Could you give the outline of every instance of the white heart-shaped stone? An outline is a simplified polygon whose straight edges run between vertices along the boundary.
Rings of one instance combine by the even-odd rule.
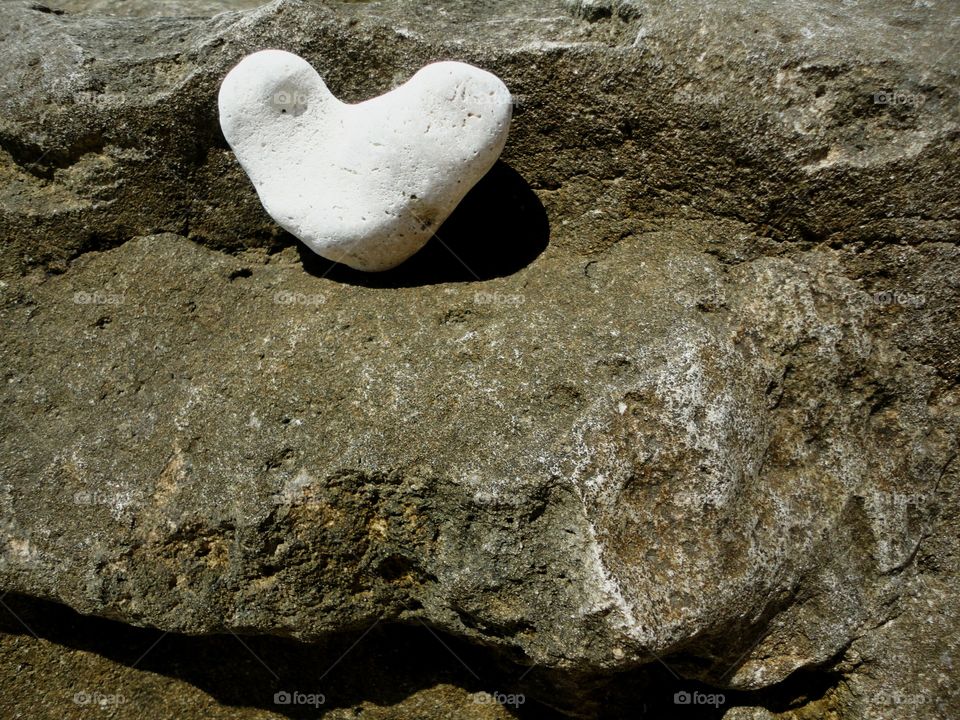
[[[511,114],[511,96],[504,83],[492,74],[461,62],[439,62],[425,66],[403,85],[379,97],[356,104],[345,104],[332,95],[314,68],[301,57],[281,50],[264,50],[245,57],[224,79],[219,94],[220,124],[225,137],[255,187],[265,209],[277,223],[323,257],[366,271],[388,270],[407,259],[425,244],[473,185],[493,166],[505,145]]]

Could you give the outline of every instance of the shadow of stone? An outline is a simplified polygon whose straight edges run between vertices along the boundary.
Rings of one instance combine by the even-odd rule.
[[[816,712],[826,709],[822,701],[841,680],[839,674],[820,668],[797,671],[780,684],[758,691],[734,691],[677,676],[675,669],[696,664],[697,658],[680,656],[657,658],[637,669],[605,676],[523,667],[491,649],[469,643],[419,624],[381,624],[351,632],[332,635],[323,642],[309,644],[286,638],[254,635],[186,636],[84,615],[57,603],[11,593],[4,596],[0,614],[0,633],[28,639],[31,634],[60,646],[97,654],[129,669],[111,674],[112,682],[134,681],[136,671],[154,673],[190,683],[226,706],[259,708],[297,719],[322,717],[331,710],[355,708],[366,702],[388,709],[423,689],[445,684],[473,693],[524,695],[524,703],[502,708],[519,720],[543,720],[548,718],[639,719],[692,718],[698,720],[720,720],[732,706],[762,707],[779,714],[816,701]],[[277,693],[323,694],[321,705],[276,703]],[[136,687],[114,687],[110,690],[136,696]]]
[[[452,282],[474,282],[510,275],[528,265],[547,247],[549,240],[549,224],[544,207],[535,193],[521,176],[505,163],[499,161],[469,192],[450,216],[420,251],[396,268],[384,272],[364,273],[318,256],[301,243],[297,244],[304,269],[313,275],[348,284],[382,288],[418,286]]]
[[[101,618],[81,615],[64,605],[10,593],[2,599],[11,612],[0,606],[0,633],[28,637],[31,633],[58,645],[99,655],[128,668],[172,677],[196,686],[226,706],[263,708],[290,718],[316,718],[334,709],[352,708],[366,702],[385,707],[393,706],[420,690],[444,683],[470,692],[509,693],[525,670],[485,650],[420,625],[380,624],[354,632],[331,635],[325,642],[309,644],[286,638],[246,635],[189,636],[133,626]],[[535,719],[561,717],[528,698],[521,707],[503,707],[518,719]],[[322,704],[277,704],[278,692],[324,695]],[[136,697],[135,687],[111,689]],[[114,679],[131,678],[128,673],[115,673]]]

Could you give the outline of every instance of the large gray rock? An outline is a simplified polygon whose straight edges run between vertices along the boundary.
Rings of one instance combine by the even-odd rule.
[[[798,670],[829,671],[844,680],[813,705],[856,719],[895,709],[904,718],[960,710],[950,663],[958,644],[956,616],[940,616],[955,594],[958,414],[958,102],[948,10],[884,2],[846,13],[810,0],[771,10],[763,3],[376,3],[328,5],[284,1],[209,18],[105,17],[99,7],[62,15],[19,2],[2,7],[6,52],[0,92],[3,365],[0,587],[64,603],[82,612],[175,632],[270,634],[314,641],[376,622],[418,622],[546,670],[565,694],[540,686],[539,699],[577,712],[567,680],[661,667],[721,689],[761,690],[782,683]],[[318,262],[275,228],[219,133],[215,116],[217,83],[240,57],[263,46],[292,50],[312,61],[337,96],[354,101],[388,90],[431,59],[462,59],[499,74],[516,95],[515,121],[503,159],[419,257],[392,273],[369,277]]]

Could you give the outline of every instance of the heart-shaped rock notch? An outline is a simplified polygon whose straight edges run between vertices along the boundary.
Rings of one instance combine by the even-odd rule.
[[[220,124],[225,137],[255,187],[265,209],[277,223],[323,257],[369,272],[393,268],[421,249],[475,183],[494,165],[506,141],[511,115],[511,95],[502,81],[487,71],[459,62],[439,62],[425,66],[403,85],[379,97],[356,104],[345,104],[332,95],[314,68],[301,57],[281,50],[264,50],[247,56],[224,78],[219,95]]]

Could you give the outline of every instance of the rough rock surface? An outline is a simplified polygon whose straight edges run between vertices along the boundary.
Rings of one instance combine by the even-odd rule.
[[[690,2],[303,3],[284,1],[209,17],[106,17],[103,3],[70,2],[64,14],[24,1],[0,7],[5,49],[0,87],[0,266],[4,392],[0,423],[0,588],[19,597],[58,601],[86,614],[176,633],[278,636],[313,643],[378,625],[414,624],[532,671],[511,689],[570,715],[595,716],[633,706],[624,687],[645,688],[651,705],[671,708],[672,692],[688,687],[729,694],[725,717],[947,717],[960,714],[954,656],[960,643],[957,608],[960,327],[956,317],[960,261],[957,23],[947,4]],[[372,278],[317,260],[272,225],[218,131],[215,98],[221,78],[241,57],[266,46],[307,57],[337,96],[349,101],[384,93],[430,60],[458,59],[497,73],[515,95],[514,123],[503,158],[421,253],[396,270]],[[6,657],[52,652],[24,634],[0,648]],[[113,5],[129,16],[145,15],[145,3]],[[502,710],[463,701],[463,713]],[[128,657],[115,670],[126,678],[135,672]]]

